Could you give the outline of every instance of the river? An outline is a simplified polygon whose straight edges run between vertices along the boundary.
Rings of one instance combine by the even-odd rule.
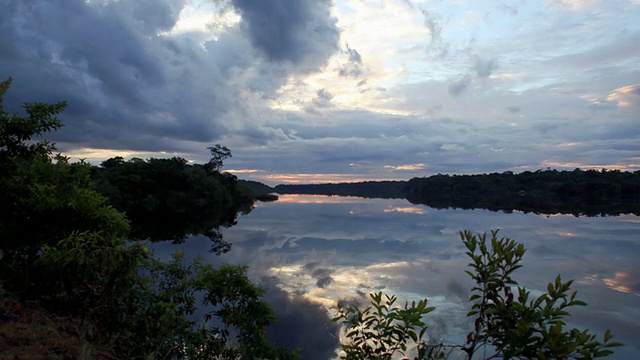
[[[578,299],[588,302],[588,307],[573,308],[568,325],[590,329],[601,335],[609,327],[617,340],[626,344],[611,359],[640,359],[640,347],[636,337],[640,330],[640,218],[632,215],[609,217],[577,217],[570,215],[544,215],[455,209],[437,210],[400,199],[371,199],[306,195],[282,195],[277,202],[259,203],[251,213],[238,218],[238,224],[224,231],[225,240],[233,244],[229,252],[219,256],[208,252],[209,243],[204,237],[191,237],[183,245],[191,257],[199,255],[214,263],[247,264],[253,279],[269,289],[266,299],[271,303],[281,320],[273,329],[271,337],[285,346],[302,346],[304,359],[330,359],[338,342],[335,325],[329,322],[327,311],[341,299],[361,301],[373,290],[397,295],[402,300],[415,300],[427,297],[436,310],[428,316],[432,336],[460,345],[471,328],[466,316],[471,279],[464,272],[468,262],[458,231],[465,229],[478,233],[500,228],[500,236],[512,237],[527,248],[522,267],[514,278],[535,294],[545,290],[548,283],[561,273],[563,280],[575,279],[572,290],[578,290]],[[170,245],[156,245],[156,252],[170,251]]]

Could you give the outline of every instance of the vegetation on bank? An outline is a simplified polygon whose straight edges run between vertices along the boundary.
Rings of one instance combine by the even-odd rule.
[[[264,291],[249,281],[245,267],[206,264],[200,259],[188,263],[179,251],[168,261],[160,260],[135,238],[155,239],[141,223],[154,216],[156,226],[167,220],[160,212],[167,211],[173,216],[202,212],[204,223],[194,226],[185,223],[174,235],[178,242],[187,231],[210,231],[215,238],[216,228],[207,228],[211,223],[230,221],[251,197],[246,195],[254,184],[239,184],[233,176],[221,173],[222,162],[231,153],[223,146],[211,146],[212,161],[203,165],[191,165],[179,158],[150,160],[111,158],[96,168],[82,161],[74,164],[58,153],[53,143],[33,138],[63,127],[57,117],[67,104],[27,103],[24,107],[27,116],[6,113],[1,100],[11,84],[10,79],[0,84],[0,215],[0,350],[17,358],[190,359],[293,359],[296,353],[267,342],[266,329],[277,317],[263,300]],[[608,355],[615,346],[608,331],[601,343],[587,331],[564,328],[569,306],[585,305],[568,292],[571,282],[554,281],[546,294],[534,299],[511,278],[524,253],[524,248],[509,239],[464,234],[463,241],[472,260],[470,275],[477,283],[470,300],[474,326],[464,345],[450,347],[430,341],[422,317],[432,311],[426,300],[395,308],[395,297],[373,294],[371,307],[340,306],[335,320],[347,326],[346,340],[342,348],[345,359],[389,359],[395,354],[415,347],[417,359],[442,358],[458,350],[471,358],[487,345],[497,356],[529,358],[589,358]]]
[[[572,171],[543,170],[527,171],[517,174],[511,172],[471,175],[447,175],[439,174],[428,177],[414,178],[408,181],[373,181],[353,183],[294,185],[277,185],[276,191],[283,194],[309,194],[355,196],[370,198],[405,198],[415,204],[423,204],[436,209],[450,208],[474,209],[479,208],[509,212],[514,210],[544,214],[564,213],[579,216],[589,216],[631,214],[640,215],[640,171],[633,172],[611,171],[604,169],[600,171],[576,169]]]
[[[527,212],[550,214],[561,213],[585,216],[631,214],[640,215],[640,171],[630,172],[602,169],[601,171],[576,169],[572,171],[540,170],[532,172],[528,171],[517,174],[509,172],[475,175],[436,175],[426,178],[413,178],[407,184],[407,199],[413,203],[425,204],[434,208],[456,207],[465,209],[484,208],[495,211],[508,211],[517,210]]]
[[[166,240],[181,241],[191,234],[202,234],[216,227],[234,225],[238,211],[249,212],[254,200],[251,195],[240,191],[235,176],[214,170],[207,164],[189,164],[185,159],[178,157],[163,159],[152,158],[147,160],[135,158],[125,162],[120,156],[103,161],[99,167],[92,167],[92,178],[96,185],[94,189],[108,198],[109,204],[119,211],[124,212],[132,225],[132,230],[130,235],[133,239],[159,241]]]
[[[314,184],[282,184],[275,187],[276,192],[283,194],[305,194],[326,195],[349,196],[354,196],[366,198],[404,198],[406,195],[406,181],[364,181],[366,182],[346,183]]]

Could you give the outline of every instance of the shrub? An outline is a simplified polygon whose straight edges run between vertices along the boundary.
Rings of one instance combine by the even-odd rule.
[[[468,231],[461,232],[460,236],[467,250],[466,254],[471,260],[467,273],[475,282],[470,299],[471,309],[466,316],[473,318],[473,328],[467,335],[466,344],[451,346],[423,341],[427,328],[422,318],[434,309],[426,307],[427,299],[400,308],[394,305],[395,297],[386,295],[383,302],[382,293],[371,294],[371,305],[363,310],[354,305],[339,305],[333,322],[340,322],[346,329],[346,343],[342,345],[343,359],[390,359],[396,353],[406,356],[406,349],[413,350],[416,359],[442,359],[456,351],[471,359],[482,349],[487,358],[560,359],[589,359],[611,355],[612,349],[623,344],[610,341],[613,336],[609,330],[605,331],[602,342],[596,340],[596,336],[587,330],[567,329],[564,319],[569,315],[569,307],[587,305],[576,298],[577,293],[569,291],[572,281],[563,282],[559,275],[547,288],[547,293],[535,298],[523,287],[519,287],[512,275],[519,267],[525,251],[524,246],[507,237],[498,237],[498,230],[493,230],[489,238],[486,233],[475,235]]]

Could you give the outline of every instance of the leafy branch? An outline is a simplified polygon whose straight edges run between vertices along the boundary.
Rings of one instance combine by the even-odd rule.
[[[590,359],[612,355],[614,348],[623,345],[610,340],[614,337],[607,329],[601,342],[587,330],[567,329],[564,319],[570,315],[569,308],[576,306],[586,306],[585,302],[576,299],[577,293],[569,291],[573,281],[563,282],[559,275],[547,287],[547,293],[535,298],[512,277],[515,271],[522,267],[521,262],[526,251],[523,245],[507,237],[499,237],[499,230],[492,230],[489,237],[486,233],[475,235],[466,230],[459,233],[471,261],[468,265],[470,270],[464,271],[475,281],[469,301],[472,305],[466,316],[473,318],[473,327],[468,334],[464,345],[429,344],[424,340],[427,329],[422,317],[435,310],[427,305],[427,298],[401,307],[394,305],[397,297],[380,293],[370,294],[370,305],[363,310],[354,305],[338,305],[338,314],[333,320],[344,325],[346,340],[342,347],[342,359],[391,359],[397,353],[405,357],[411,349],[416,355],[414,359],[445,359],[456,350],[467,359],[475,359],[482,349],[482,354],[491,353],[484,359],[505,358],[530,359]]]

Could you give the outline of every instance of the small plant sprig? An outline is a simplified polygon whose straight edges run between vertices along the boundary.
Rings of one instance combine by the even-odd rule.
[[[623,345],[616,342],[609,342],[613,337],[608,329],[605,333],[603,342],[596,341],[596,337],[587,330],[565,329],[565,317],[570,316],[568,309],[573,306],[587,306],[585,302],[576,299],[577,291],[569,292],[573,281],[563,282],[558,274],[554,282],[548,284],[546,293],[532,300],[530,292],[516,282],[512,277],[512,273],[521,267],[520,263],[525,252],[524,246],[507,237],[498,237],[499,230],[492,230],[490,239],[486,233],[475,235],[468,231],[461,232],[460,236],[467,250],[466,254],[471,260],[469,266],[472,271],[465,271],[476,283],[468,300],[473,304],[467,316],[475,317],[474,328],[467,336],[467,343],[462,349],[470,360],[480,348],[487,347],[492,348],[495,354],[486,358],[537,358],[541,359],[560,358],[589,359],[613,354],[611,348]]]
[[[338,315],[333,318],[333,322],[341,322],[346,328],[346,336],[349,340],[349,344],[345,344],[341,347],[345,354],[344,359],[390,359],[397,353],[405,356],[411,345],[419,352],[424,352],[422,340],[428,328],[422,318],[436,308],[427,306],[428,300],[424,299],[417,302],[413,301],[410,305],[406,301],[403,307],[396,305],[397,297],[393,295],[383,295],[382,292],[370,294],[371,304],[362,311],[355,306],[338,305]]]

